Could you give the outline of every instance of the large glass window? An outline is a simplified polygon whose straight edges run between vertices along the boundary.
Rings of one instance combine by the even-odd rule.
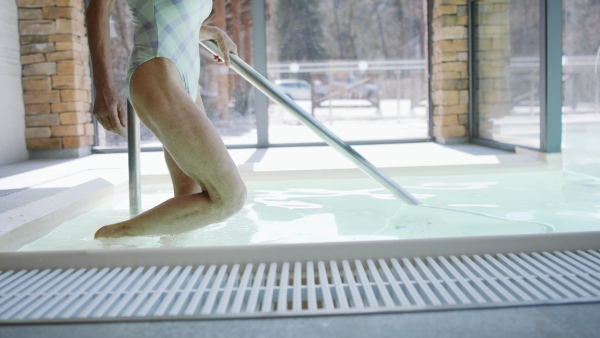
[[[277,0],[267,0],[267,45],[268,77],[302,107],[343,139],[350,141],[421,139],[428,137],[428,102],[425,49],[426,43],[426,2],[417,0],[299,0],[295,1]],[[318,137],[291,115],[275,104],[269,104],[269,143],[299,143],[321,141]]]
[[[564,31],[563,46],[564,50],[563,67],[564,93],[563,116],[563,142],[564,164],[566,169],[600,177],[600,60],[600,0],[563,0],[564,18]]]
[[[345,140],[354,141],[424,139],[428,137],[428,99],[426,69],[426,2],[415,0],[301,0],[295,1],[265,0],[266,18],[268,77],[304,108]],[[254,90],[242,79],[227,68],[216,65],[209,54],[201,48],[202,69],[200,80],[200,94],[208,115],[227,145],[257,145],[257,114],[268,114],[268,143],[301,143],[322,141],[307,128],[277,105],[272,103],[266,111],[255,111]],[[212,13],[205,23],[224,28],[238,46],[240,56],[252,66],[252,0],[214,0]],[[111,19],[111,39],[114,80],[124,102],[126,68],[132,42],[132,29],[126,0],[117,0]],[[102,147],[126,147],[126,141],[103,130],[100,126],[96,145]],[[141,132],[142,146],[160,146],[155,136],[142,125]]]
[[[474,34],[475,60],[475,109],[476,113],[474,138],[478,138],[513,145],[523,146],[538,149],[540,144],[540,0],[516,0],[508,1],[486,0],[476,0],[473,9],[475,24]]]

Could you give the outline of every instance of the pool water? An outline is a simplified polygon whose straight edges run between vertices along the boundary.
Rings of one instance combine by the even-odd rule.
[[[23,247],[21,251],[126,248],[174,247],[349,241],[516,234],[555,232],[600,231],[600,180],[590,176],[561,171],[439,176],[411,176],[393,178],[427,206],[444,207],[452,210],[424,207],[407,206],[369,179],[333,179],[266,181],[248,181],[248,202],[241,212],[226,221],[183,234],[158,237],[135,237],[95,240],[92,235],[102,226],[129,218],[128,194],[122,194],[86,213],[61,225],[45,236]],[[143,209],[148,209],[172,196],[172,186],[166,184],[143,187]],[[481,213],[491,217],[461,211]]]

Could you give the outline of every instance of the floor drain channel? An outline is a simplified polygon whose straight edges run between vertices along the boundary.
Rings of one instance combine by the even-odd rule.
[[[221,265],[142,267],[75,269],[13,270],[0,272],[0,323],[106,320],[126,320],[162,317],[166,319],[189,318],[223,318],[318,315],[429,310],[456,308],[493,307],[568,302],[600,301],[600,255],[597,250],[575,251],[438,257],[326,261]]]

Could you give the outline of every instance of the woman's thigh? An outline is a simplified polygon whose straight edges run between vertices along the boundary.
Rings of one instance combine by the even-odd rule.
[[[201,184],[206,190],[212,199],[230,198],[230,194],[237,194],[243,187],[243,183],[240,177],[235,164],[231,158],[221,138],[210,121],[201,109],[191,98],[185,90],[177,69],[170,60],[163,58],[157,58],[146,62],[136,69],[130,81],[130,92],[132,104],[138,115],[145,125],[152,130],[184,173]]]

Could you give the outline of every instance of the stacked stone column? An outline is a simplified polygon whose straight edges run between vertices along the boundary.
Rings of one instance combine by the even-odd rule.
[[[88,59],[89,54],[84,21],[84,0],[18,0],[21,50],[22,78],[26,116],[26,130],[27,148],[36,152],[53,153],[52,157],[61,157],[60,150],[68,157],[86,155],[93,143],[94,128],[91,122],[91,84]]]
[[[434,0],[432,29],[433,33],[432,52],[432,99],[434,107],[433,122],[433,134],[437,142],[442,143],[466,142],[468,126],[469,77],[468,70],[468,23],[467,0]]]

